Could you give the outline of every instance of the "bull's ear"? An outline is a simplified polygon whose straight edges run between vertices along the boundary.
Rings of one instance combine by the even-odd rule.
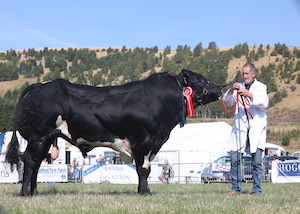
[[[181,81],[183,86],[185,86],[185,87],[189,85],[190,78],[189,71],[185,69],[183,69],[179,75]]]

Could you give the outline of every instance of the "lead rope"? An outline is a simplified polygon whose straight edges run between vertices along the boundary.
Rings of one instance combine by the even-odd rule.
[[[236,97],[236,101],[234,105],[232,110],[228,110],[228,109],[225,104],[223,99],[221,102],[224,109],[227,113],[234,113],[237,105],[238,103],[239,102],[243,107],[246,113],[248,113],[251,117],[253,120],[253,115],[251,113],[247,108],[247,106],[250,106],[250,102],[247,98],[239,96],[239,94],[237,93]],[[239,97],[240,97],[242,98],[240,99]]]

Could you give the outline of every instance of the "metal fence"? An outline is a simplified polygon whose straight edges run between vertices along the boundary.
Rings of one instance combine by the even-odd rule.
[[[213,163],[173,163],[172,166],[172,173],[170,181],[172,183],[207,183],[222,182],[226,183],[227,182],[231,182],[230,169],[226,171],[222,172],[214,173],[212,169]],[[74,167],[68,164],[68,182],[82,182],[82,166]],[[252,166],[251,162],[244,162],[242,168],[242,178],[243,182],[252,182]],[[262,168],[262,182],[271,182],[271,161],[264,161]],[[153,178],[158,176],[156,172],[152,178],[150,175],[149,180],[150,183],[154,183],[161,182],[157,179]],[[152,170],[156,170],[160,173],[160,169],[154,164],[152,166]]]
[[[171,178],[171,182],[176,183],[201,183],[201,174],[205,166],[205,164],[203,163],[175,163],[173,164],[172,165],[172,169],[174,172],[172,177]]]
[[[214,173],[212,169],[212,163],[208,163],[201,173],[201,182],[205,183],[222,182],[231,182],[230,169],[227,171]],[[242,166],[242,173],[241,171],[243,183],[244,182],[253,182],[252,175],[252,163],[250,162],[244,162]],[[270,161],[263,161],[262,166],[262,182],[271,182],[271,166],[272,162]]]

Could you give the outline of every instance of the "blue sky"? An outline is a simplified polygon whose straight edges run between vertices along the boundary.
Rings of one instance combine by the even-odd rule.
[[[21,50],[31,48],[56,48],[105,47],[115,47],[119,46],[148,48],[156,46],[162,49],[169,45],[174,50],[179,45],[187,45],[193,48],[202,41],[203,49],[208,47],[209,42],[215,41],[218,47],[232,47],[240,43],[247,42],[249,46],[256,45],[273,45],[278,42],[291,46],[300,47],[300,0],[184,0],[85,0],[51,0],[46,1],[36,0],[17,1],[13,0],[0,0],[0,51],[12,50]]]

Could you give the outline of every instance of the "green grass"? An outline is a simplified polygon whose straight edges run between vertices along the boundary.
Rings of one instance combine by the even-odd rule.
[[[150,184],[151,195],[145,196],[136,194],[137,185],[90,184],[80,184],[69,183],[63,184],[59,183],[53,184],[38,183],[39,194],[32,197],[22,197],[18,196],[21,184],[0,184],[0,213],[15,214],[30,214],[41,213],[45,214],[60,213],[66,214],[105,213],[112,213],[117,214],[122,213],[135,214],[147,213],[151,214],[160,213],[176,213],[180,214],[189,213],[226,213],[230,214],[247,213],[251,214],[262,213],[300,213],[300,184],[280,184],[262,183],[263,194],[258,196],[251,195],[252,183],[243,183],[243,190],[240,195],[232,196],[223,196],[222,193],[230,190],[230,184]]]

